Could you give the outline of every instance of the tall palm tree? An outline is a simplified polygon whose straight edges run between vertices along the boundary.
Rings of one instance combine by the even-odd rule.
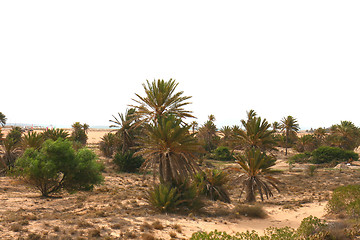
[[[246,194],[246,202],[256,202],[255,192],[258,191],[263,202],[264,198],[264,194],[268,198],[273,196],[271,186],[279,192],[280,191],[277,185],[279,181],[268,174],[271,166],[275,165],[275,159],[272,157],[267,155],[257,148],[252,148],[247,150],[244,155],[237,156],[236,164],[239,164],[240,168],[230,168],[240,173],[239,178],[243,185],[242,195],[244,189]]]
[[[218,138],[216,134],[217,128],[214,122],[215,118],[214,115],[210,115],[209,114],[208,119],[199,129],[198,132],[197,137],[202,143],[206,151],[210,151],[216,148]]]
[[[196,129],[197,131],[198,126],[198,122],[196,121],[192,121],[190,124],[192,128],[192,133],[195,133]]]
[[[225,126],[220,129],[220,133],[223,135],[221,139],[221,142],[222,146],[230,146],[232,142],[233,134],[232,128],[229,126]]]
[[[188,96],[183,96],[183,91],[175,92],[176,88],[179,84],[174,81],[176,80],[170,79],[169,81],[159,80],[151,82],[147,81],[143,86],[146,95],[143,97],[138,94],[134,94],[139,98],[137,99],[132,99],[139,105],[129,105],[136,109],[136,113],[141,122],[152,122],[156,123],[162,116],[166,114],[175,115],[182,119],[186,117],[193,117],[192,112],[184,109],[183,107],[191,103],[186,101],[192,97]]]
[[[294,135],[300,130],[299,125],[297,122],[297,119],[289,115],[290,116],[284,117],[281,121],[281,128],[285,133],[285,156],[287,156],[288,145],[289,139],[291,135]]]
[[[118,118],[113,115],[114,120],[108,120],[113,123],[115,124],[109,127],[111,128],[113,127],[118,128],[116,135],[120,138],[121,141],[122,151],[123,154],[136,144],[134,143],[135,133],[135,125],[137,118],[135,114],[136,110],[135,108],[131,108],[126,110],[125,114],[118,113],[119,117]]]
[[[145,160],[141,168],[143,170],[152,169],[155,177],[155,173],[158,172],[162,183],[167,183],[177,185],[200,170],[197,164],[194,160],[196,158],[195,153],[199,152],[199,146],[193,135],[189,133],[190,126],[180,124],[182,123],[181,119],[171,115],[159,117],[158,119],[158,123],[152,123],[145,125],[145,134],[142,135],[139,140],[140,144],[139,150],[135,155],[142,155]]]
[[[5,126],[7,119],[5,115],[1,112],[0,113],[0,124],[1,126]]]
[[[253,109],[248,112],[248,117],[247,121],[241,120],[244,129],[239,129],[236,137],[241,146],[245,147],[245,149],[258,148],[264,151],[271,150],[275,150],[276,143],[273,136],[274,131],[270,130],[271,126],[266,119],[261,120],[261,117],[257,117]]]
[[[321,145],[324,143],[325,138],[327,134],[327,130],[324,128],[320,128],[322,127],[315,129],[314,132],[314,136],[320,146]]]

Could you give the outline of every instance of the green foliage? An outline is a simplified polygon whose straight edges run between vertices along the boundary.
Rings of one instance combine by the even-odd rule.
[[[305,163],[309,162],[311,157],[311,153],[309,152],[305,152],[303,153],[297,154],[290,157],[290,161],[291,160],[295,161],[295,163]]]
[[[118,167],[120,172],[137,172],[139,168],[140,168],[144,161],[144,159],[140,156],[134,156],[134,153],[130,151],[123,153],[119,152],[115,154],[113,161]]]
[[[5,126],[7,119],[5,115],[1,112],[0,113],[0,124],[1,126]]]
[[[230,151],[228,147],[220,146],[214,150],[214,159],[216,160],[225,161],[229,161],[234,160],[234,158]]]
[[[170,185],[166,184],[158,184],[151,190],[148,193],[147,199],[153,208],[160,212],[171,212],[175,211],[180,204],[181,202],[179,198],[180,198],[180,194],[176,187],[171,187]]]
[[[327,225],[326,221],[325,221],[313,216],[309,216],[309,217],[303,219],[298,229],[297,230],[297,236],[299,237],[303,237],[305,238],[318,233],[324,230],[326,230],[325,229]]]
[[[29,148],[40,149],[44,140],[43,135],[36,132],[29,132],[23,136],[21,144],[22,144],[23,149]]]
[[[96,155],[91,151],[87,149],[82,149],[76,152],[72,147],[72,142],[60,138],[56,141],[50,140],[45,141],[39,151],[32,148],[27,149],[22,156],[16,162],[14,172],[16,175],[21,177],[41,192],[43,196],[47,196],[52,193],[64,189],[69,191],[78,190],[87,190],[92,188],[94,184],[98,184],[103,180],[100,171],[100,165],[95,161]]]
[[[58,129],[52,128],[54,129],[48,129],[42,133],[44,140],[46,140],[50,139],[54,141],[55,141],[60,138],[65,139],[67,139],[69,137],[69,133],[63,129]]]
[[[87,141],[88,137],[87,136],[87,131],[89,127],[87,124],[80,124],[80,122],[76,122],[72,125],[73,131],[71,137],[72,141],[82,143],[80,144],[85,145]]]
[[[335,147],[322,146],[312,152],[312,158],[311,162],[316,164],[329,163],[337,164],[338,163],[347,161],[351,160],[355,161],[359,159],[359,155],[353,151],[345,150]]]
[[[299,228],[295,230],[289,227],[285,227],[281,228],[270,227],[266,229],[263,236],[259,235],[256,231],[248,231],[240,233],[236,233],[235,235],[230,235],[225,232],[220,232],[216,230],[208,233],[206,232],[197,232],[192,234],[190,240],[292,240],[315,239],[338,239],[331,236],[328,231],[327,226],[325,221],[312,216],[304,218]]]
[[[219,200],[225,202],[230,203],[230,200],[229,195],[226,189],[225,185],[228,181],[227,174],[221,170],[215,169],[207,169],[203,172],[198,172],[194,177],[194,182],[196,185],[200,194],[205,196],[214,201]]]
[[[203,204],[197,193],[196,186],[185,181],[184,183],[179,185],[178,187],[172,186],[168,184],[161,184],[155,185],[153,189],[149,191],[147,196],[147,200],[154,209],[160,212],[174,212],[182,210],[199,210],[203,205]]]
[[[328,212],[333,213],[342,213],[346,212],[347,215],[352,218],[360,218],[360,185],[346,185],[348,186],[343,186],[336,188],[333,192],[332,196],[327,205],[327,208]]]
[[[21,128],[19,127],[13,127],[6,137],[6,139],[10,140],[11,139],[16,145],[20,143],[22,135],[22,131],[23,132]]]

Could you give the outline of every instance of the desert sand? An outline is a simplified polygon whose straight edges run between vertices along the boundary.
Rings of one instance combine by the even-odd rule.
[[[360,183],[360,172],[352,168],[348,168],[341,171],[334,169],[319,169],[312,178],[305,172],[306,166],[296,164],[291,172],[283,153],[279,150],[277,165],[273,168],[281,170],[274,176],[281,181],[280,187],[281,193],[275,192],[274,197],[260,203],[269,216],[263,219],[251,218],[234,214],[234,208],[244,200],[240,195],[239,184],[235,182],[230,189],[232,203],[228,204],[220,202],[207,201],[203,210],[198,213],[182,214],[160,214],[153,211],[146,201],[146,192],[153,184],[151,176],[136,174],[118,173],[111,160],[101,156],[98,146],[102,136],[110,131],[109,129],[90,129],[88,136],[88,147],[92,149],[100,156],[99,161],[106,162],[105,174],[105,182],[89,192],[78,192],[71,194],[63,191],[52,198],[41,198],[40,193],[9,176],[0,176],[0,239],[16,239],[20,237],[35,239],[42,237],[46,239],[119,239],[171,239],[171,235],[177,239],[188,239],[195,231],[212,231],[216,229],[230,234],[248,230],[255,230],[260,233],[270,226],[279,227],[289,226],[296,229],[300,224],[302,219],[311,215],[326,219],[326,204],[331,194],[332,190],[341,185]]]

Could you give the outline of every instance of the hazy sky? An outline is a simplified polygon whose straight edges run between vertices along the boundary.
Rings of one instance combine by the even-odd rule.
[[[246,111],[252,109],[270,122],[279,121],[288,114],[297,118],[302,129],[326,127],[344,120],[349,120],[360,126],[359,102],[360,58],[360,1],[305,1],[239,1],[195,1],[146,0],[142,1],[75,1],[27,1],[0,1],[0,111],[6,115],[9,122],[34,123],[62,126],[78,121],[91,125],[108,125],[112,115],[125,110],[137,93],[144,95],[142,85],[146,80],[175,78],[186,95],[193,96],[191,108],[200,124],[204,122],[209,114],[215,114],[217,126],[238,124],[246,115]]]

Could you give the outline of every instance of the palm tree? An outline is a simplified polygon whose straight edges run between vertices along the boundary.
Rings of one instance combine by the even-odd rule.
[[[190,126],[180,124],[182,123],[181,119],[171,115],[158,118],[158,123],[151,123],[145,126],[145,134],[142,135],[139,140],[140,144],[139,150],[135,155],[142,155],[145,160],[140,170],[152,169],[155,178],[155,172],[159,173],[161,182],[176,185],[182,183],[186,178],[191,177],[200,170],[197,164],[194,160],[196,158],[195,154],[199,151],[199,146],[193,135],[189,133]]]
[[[273,196],[270,185],[279,192],[281,192],[277,186],[279,182],[278,180],[268,175],[271,166],[275,165],[275,158],[268,156],[259,149],[257,148],[252,148],[247,150],[244,155],[237,156],[236,164],[239,164],[240,168],[230,168],[236,171],[241,173],[239,179],[243,185],[243,189],[241,195],[245,189],[246,197],[246,202],[256,202],[255,192],[258,191],[263,202],[264,198],[264,194],[267,198]]]
[[[316,139],[313,135],[309,134],[307,134],[298,138],[297,145],[297,151],[301,152],[308,151],[312,151],[316,148],[317,144],[316,143]]]
[[[131,108],[126,110],[125,114],[122,114],[118,113],[119,117],[118,118],[114,116],[113,115],[114,120],[108,120],[113,123],[115,125],[111,125],[110,128],[114,127],[119,128],[116,133],[119,138],[120,138],[121,142],[122,150],[123,155],[126,151],[130,150],[130,148],[134,146],[135,129],[135,125],[137,118],[135,114],[136,113],[136,109],[135,108]]]
[[[233,136],[233,132],[231,127],[229,126],[225,126],[220,129],[220,133],[223,135],[221,139],[221,145],[224,146],[230,146],[232,142]]]
[[[33,149],[38,150],[41,148],[42,144],[44,141],[43,135],[36,132],[28,132],[28,133],[24,135],[21,141],[21,145],[23,149],[30,148],[35,148]]]
[[[353,124],[352,122],[348,121],[341,121],[341,123],[336,125],[333,125],[330,129],[330,134],[329,139],[332,144],[337,145],[333,143],[335,139],[336,140],[338,147],[342,148],[346,150],[353,150],[360,145],[360,129]]]
[[[272,127],[274,132],[278,132],[276,131],[282,128],[281,127],[279,123],[279,122],[276,121],[272,123]]]
[[[192,121],[190,124],[192,128],[192,133],[196,133],[194,132],[196,131],[198,126],[198,122],[196,121]]]
[[[210,115],[209,114],[208,119],[199,129],[198,132],[197,137],[202,143],[205,150],[210,152],[212,150],[216,148],[217,144],[218,138],[216,134],[217,129],[215,124],[214,123],[215,118],[214,115]]]
[[[147,80],[146,84],[142,84],[146,94],[145,98],[135,93],[139,100],[133,99],[139,105],[129,105],[136,109],[136,113],[138,118],[142,120],[140,123],[147,122],[152,122],[156,123],[163,115],[175,115],[182,119],[186,117],[190,117],[194,118],[191,111],[185,110],[183,107],[191,103],[186,101],[192,97],[188,96],[182,96],[184,91],[176,92],[175,91],[178,84],[172,78],[168,81],[160,80],[155,80],[151,83]]]
[[[281,121],[281,128],[284,132],[285,130],[285,156],[287,156],[287,152],[289,139],[291,135],[295,135],[299,130],[300,129],[296,119],[289,115],[290,116],[284,117]]]
[[[261,117],[257,117],[253,109],[248,112],[248,121],[241,120],[244,129],[239,129],[236,136],[240,145],[245,147],[245,149],[258,148],[264,151],[271,150],[275,150],[276,143],[273,137],[274,131],[270,130],[271,126],[266,119],[261,120]]]
[[[0,113],[0,124],[1,126],[5,126],[7,119],[5,115],[1,112]]]
[[[319,145],[322,145],[324,142],[327,132],[328,131],[324,128],[320,128],[322,127],[315,129],[314,132],[314,136],[317,141]]]

